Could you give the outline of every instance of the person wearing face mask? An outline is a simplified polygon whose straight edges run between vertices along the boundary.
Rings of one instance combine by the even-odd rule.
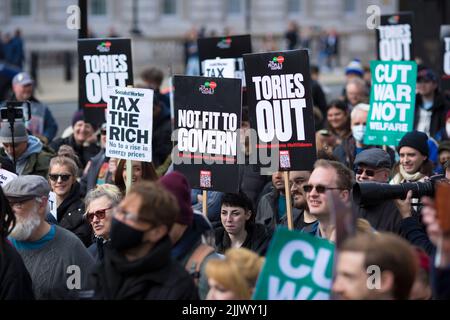
[[[103,262],[96,267],[92,275],[93,299],[117,300],[198,300],[198,292],[193,280],[186,270],[171,257],[172,244],[169,236],[169,232],[173,225],[179,210],[178,201],[166,188],[156,182],[142,181],[133,186],[127,195],[114,210],[111,222],[110,241],[104,249],[104,255]]]
[[[336,147],[333,153],[334,157],[340,162],[346,165],[348,168],[353,169],[355,159],[356,155],[365,149],[376,147],[374,146],[369,146],[364,144],[364,137],[366,129],[366,123],[368,115],[369,109],[369,105],[367,104],[361,103],[356,105],[353,109],[351,113],[351,129],[352,135],[347,138],[343,140],[342,144]],[[395,151],[388,147],[387,151],[391,157],[392,163],[395,161]]]
[[[438,77],[432,69],[424,67],[419,68],[417,76],[416,99],[416,104],[414,120],[414,129],[425,133],[430,137],[434,137],[440,130],[446,126],[445,118],[450,106],[449,104],[439,90],[438,85]]]

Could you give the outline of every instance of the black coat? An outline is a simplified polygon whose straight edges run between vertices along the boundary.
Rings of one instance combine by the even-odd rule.
[[[83,217],[85,211],[85,207],[80,195],[80,186],[78,182],[76,182],[71,189],[69,194],[65,200],[58,206],[57,211],[57,219],[59,226],[60,226],[72,232],[79,237],[83,243],[87,248],[92,242],[92,234],[91,227],[88,223]]]
[[[166,159],[172,151],[172,143],[171,138],[172,128],[170,118],[170,111],[162,106],[160,115],[154,119],[153,124],[152,151],[152,162],[155,168],[163,164]]]
[[[264,225],[256,223],[247,222],[246,226],[247,236],[241,247],[246,248],[255,252],[263,256],[266,254],[267,248],[271,239],[272,234],[269,233]],[[215,236],[217,252],[222,254],[226,253],[224,252],[231,247],[231,240],[228,234],[223,227],[218,227],[220,228],[215,229]]]
[[[151,249],[147,255],[135,261],[130,262],[121,254],[109,246],[105,246],[104,259],[102,263],[98,265],[93,273],[93,284],[96,299],[119,300],[131,299],[134,300],[198,300],[198,294],[197,289],[191,277],[183,267],[171,258],[171,249],[172,245],[168,236],[166,236]]]
[[[28,271],[27,270],[20,255],[5,238],[0,245],[0,301],[7,300],[34,300],[34,294],[32,288],[32,281]]]
[[[372,204],[364,204],[357,207],[358,217],[366,219],[370,223],[372,227],[378,231],[384,231],[388,232],[399,233],[400,223],[402,218],[393,200],[387,200]]]
[[[66,138],[59,138],[50,143],[50,147],[57,153],[59,149],[62,145],[68,145],[72,147],[79,158],[83,168],[82,169],[86,166],[87,162],[96,155],[100,151],[100,147],[95,144],[89,144],[88,146],[80,145],[76,144],[73,134]]]

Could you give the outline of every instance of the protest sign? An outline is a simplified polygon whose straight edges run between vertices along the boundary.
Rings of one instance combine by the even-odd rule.
[[[251,39],[250,35],[240,35],[238,36],[223,37],[201,38],[198,41],[198,48],[200,64],[201,75],[207,77],[229,77],[232,68],[235,75],[230,78],[237,78],[242,80],[242,86],[245,87],[246,85],[243,60],[242,56],[243,54],[252,52]],[[210,65],[214,63],[218,57],[221,60],[226,60],[226,67],[217,65],[212,70]],[[233,65],[229,65],[231,61]]]
[[[440,75],[441,73],[441,83],[440,87],[443,92],[450,93],[450,25],[442,25],[440,30],[441,44],[442,51],[441,70]]]
[[[378,59],[382,61],[408,61],[414,59],[413,42],[413,14],[408,12],[403,12],[390,15],[381,15],[380,24],[377,28],[376,32],[377,44],[377,51]]]
[[[49,196],[48,201],[50,212],[57,222],[57,206],[56,197],[56,193],[52,192],[49,192]]]
[[[303,232],[295,231],[290,231],[285,228],[277,228],[266,256],[266,260],[257,282],[253,300],[325,300],[329,299],[332,282],[332,271],[334,255],[334,245],[327,240],[318,238]]]
[[[87,121],[94,123],[98,125],[105,121],[105,114],[108,98],[108,87],[112,86],[125,87],[133,84],[133,78],[131,48],[131,39],[112,38],[114,39],[78,39],[78,46],[79,68],[79,108],[84,110]]]
[[[370,106],[364,139],[364,143],[368,145],[392,145],[396,146],[405,133],[413,130],[416,82],[417,74],[417,64],[413,61],[371,61],[372,83],[370,101]]]
[[[152,162],[152,132],[153,110],[153,90],[117,87],[108,87],[109,96],[106,119],[107,123],[106,157],[111,157],[130,160]]]
[[[239,137],[238,132],[241,125],[241,81],[237,79],[215,78],[180,76],[174,76],[173,81],[175,90],[174,97],[175,132],[174,137],[177,141],[174,150],[174,170],[179,171],[186,176],[192,188],[207,190],[213,190],[225,192],[238,192],[238,169],[237,158]]]
[[[204,61],[204,76],[208,77],[212,77],[235,78],[235,59],[222,59],[216,58],[218,59],[209,59]]]
[[[256,129],[258,138],[256,149],[264,149],[268,148],[275,152],[279,152],[279,170],[311,170],[316,159],[315,132],[309,63],[307,50],[291,50],[293,51],[253,54],[244,55],[250,123],[252,128]],[[258,158],[258,165],[265,166]]]
[[[4,187],[5,185],[16,178],[17,178],[17,175],[9,171],[0,168],[0,186]]]

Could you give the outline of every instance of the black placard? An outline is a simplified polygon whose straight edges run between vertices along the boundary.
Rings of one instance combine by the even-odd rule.
[[[377,49],[377,54],[378,60],[385,61],[393,61],[414,60],[413,31],[413,13],[409,12],[402,12],[389,15],[381,15],[380,20],[380,26],[376,29]]]

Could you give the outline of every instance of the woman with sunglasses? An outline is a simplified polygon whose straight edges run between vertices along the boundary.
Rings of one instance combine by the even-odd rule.
[[[52,191],[56,194],[57,216],[57,221],[60,226],[74,233],[81,239],[85,246],[89,246],[92,241],[92,234],[89,226],[83,218],[84,208],[84,204],[80,195],[80,186],[76,179],[78,171],[78,168],[74,160],[70,158],[62,156],[58,156],[51,159],[48,173],[49,181]]]
[[[104,185],[99,185],[94,189],[90,190],[86,196],[85,201],[86,208],[85,219],[90,223],[95,237],[94,242],[88,249],[89,252],[97,262],[101,262],[103,259],[103,250],[105,243],[109,241],[110,239],[109,235],[111,227],[111,221],[113,209],[119,204],[122,198],[122,194],[117,186],[110,184],[102,184]]]
[[[157,174],[153,165],[151,162],[131,161],[132,167],[132,176],[131,183],[132,185],[139,181],[143,180],[152,181],[156,181],[158,178]],[[126,192],[126,178],[127,180],[126,171],[126,160],[119,160],[117,166],[116,173],[115,171],[114,181],[115,185],[119,188],[124,196]]]

